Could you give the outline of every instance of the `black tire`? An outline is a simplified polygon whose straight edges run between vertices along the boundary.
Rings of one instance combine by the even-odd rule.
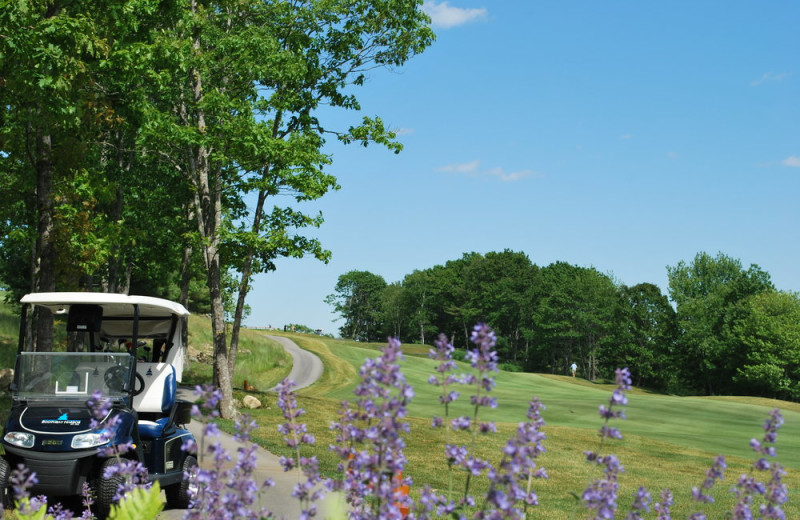
[[[9,509],[13,504],[13,499],[8,484],[10,472],[10,466],[6,459],[0,457],[0,505],[3,511]]]
[[[110,515],[111,506],[115,503],[114,498],[119,488],[124,482],[124,477],[118,474],[114,474],[111,478],[104,478],[106,468],[117,464],[116,458],[108,458],[100,466],[99,472],[91,484],[95,495],[94,508],[98,520],[104,520]]]
[[[197,459],[191,455],[187,455],[182,465],[182,470],[184,475],[183,479],[180,483],[168,486],[164,489],[166,497],[167,507],[174,509],[189,509],[191,498],[189,491],[192,484],[191,480],[187,476],[188,472],[197,466]]]

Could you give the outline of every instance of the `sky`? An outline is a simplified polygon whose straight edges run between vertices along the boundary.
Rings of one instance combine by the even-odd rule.
[[[660,2],[624,1],[453,0],[424,2],[437,38],[433,45],[398,69],[373,71],[365,85],[355,90],[363,111],[324,114],[330,125],[349,126],[365,115],[378,116],[397,133],[405,149],[397,155],[379,146],[326,144],[333,163],[327,170],[338,178],[341,189],[298,207],[309,213],[322,212],[326,223],[311,233],[333,254],[328,264],[312,259],[280,259],[274,272],[256,275],[248,301],[253,311],[245,323],[263,327],[297,323],[335,334],[343,323],[323,299],[333,292],[339,276],[353,270],[369,271],[392,283],[413,272],[460,258],[464,253],[510,250],[527,254],[533,263],[543,267],[558,261],[595,269],[626,285],[654,283],[667,293],[667,266],[691,262],[698,253],[723,254],[767,271],[778,290],[800,291],[800,29],[800,2],[716,0]]]

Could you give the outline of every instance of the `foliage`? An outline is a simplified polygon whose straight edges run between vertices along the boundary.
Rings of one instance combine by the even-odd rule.
[[[148,489],[141,487],[136,487],[117,504],[112,507],[108,520],[137,520],[157,517],[164,507],[164,503],[160,495],[161,489],[158,482],[154,482],[152,486]]]
[[[655,285],[644,283],[631,287],[623,286],[619,287],[620,300],[615,320],[620,326],[615,346],[607,350],[606,360],[617,366],[632,366],[636,367],[634,384],[674,392],[680,389],[677,377],[679,370],[676,356],[677,325],[675,312],[668,300]]]
[[[744,390],[752,395],[798,399],[797,346],[792,318],[800,309],[797,296],[775,292],[767,274],[755,265],[745,270],[739,261],[720,254],[715,257],[700,252],[693,262],[669,267],[670,298],[652,283],[624,286],[594,269],[557,262],[540,268],[523,253],[508,251],[464,254],[462,258],[406,275],[402,281],[386,284],[381,277],[366,271],[352,271],[339,277],[335,293],[326,299],[344,319],[360,316],[359,328],[427,344],[441,332],[451,336],[455,345],[466,344],[469,321],[482,320],[497,324],[500,362],[529,371],[568,374],[574,361],[579,375],[591,380],[612,379],[616,366],[634,366],[637,386],[674,393],[733,394]],[[346,326],[340,330],[345,337],[352,337],[352,330]],[[369,294],[369,303],[362,299],[352,296]]]
[[[741,313],[732,327],[731,334],[736,341],[737,357],[740,361],[734,380],[746,394],[762,395],[785,399],[800,400],[800,297],[796,293],[766,292],[750,296],[743,304]]]
[[[0,11],[0,122],[0,180],[9,195],[0,207],[0,276],[18,298],[26,292],[64,290],[140,291],[157,297],[177,294],[186,307],[208,309],[213,316],[217,382],[225,395],[220,405],[232,415],[231,388],[241,326],[252,275],[275,269],[275,258],[310,256],[327,263],[331,253],[306,231],[320,226],[324,219],[302,205],[340,187],[327,168],[332,161],[323,148],[327,138],[364,145],[377,143],[396,153],[403,148],[379,117],[357,114],[353,123],[332,128],[327,119],[330,108],[361,111],[354,88],[364,85],[367,73],[377,68],[398,67],[427,48],[435,38],[419,0],[315,0],[308,2],[215,1],[43,2],[7,0]],[[47,323],[36,322],[38,336],[46,336]],[[205,289],[198,292],[196,280],[204,277]],[[226,316],[234,323],[228,336]]]
[[[351,271],[340,276],[335,287],[335,293],[328,296],[325,301],[332,305],[336,312],[340,313],[345,322],[339,329],[343,337],[366,341],[375,340],[379,332],[375,326],[378,321],[383,303],[381,299],[382,293],[386,288],[386,283],[382,277],[365,271]]]
[[[729,394],[737,391],[733,380],[740,361],[731,342],[731,332],[738,318],[742,306],[750,296],[774,290],[768,274],[753,264],[746,271],[739,261],[722,254],[712,257],[706,253],[699,253],[691,263],[679,262],[676,266],[668,268],[670,296],[675,303],[680,334],[679,340],[680,352],[678,361],[683,368],[683,376],[686,385],[695,390],[710,394]]]

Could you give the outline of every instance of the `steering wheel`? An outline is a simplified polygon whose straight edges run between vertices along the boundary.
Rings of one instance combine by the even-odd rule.
[[[113,391],[120,392],[124,390],[125,383],[125,379],[127,375],[127,370],[121,366],[117,365],[108,368],[104,374],[104,382],[109,389]],[[136,372],[134,388],[132,395],[136,396],[144,390],[145,384],[143,377],[138,373]]]
[[[105,371],[103,378],[106,385],[110,390],[117,392],[122,392],[124,385],[127,371],[124,367],[117,365],[110,367]]]

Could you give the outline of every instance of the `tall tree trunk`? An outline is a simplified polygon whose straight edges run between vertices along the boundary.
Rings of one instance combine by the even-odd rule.
[[[207,281],[211,302],[211,314],[214,356],[215,381],[222,395],[219,407],[220,414],[223,418],[232,419],[237,414],[233,403],[232,384],[228,368],[228,353],[225,329],[221,265],[219,255],[219,232],[222,215],[222,186],[220,172],[214,172],[212,180],[212,169],[209,159],[211,152],[206,145],[202,144],[197,146],[193,156],[191,172],[195,188],[195,210],[207,272]],[[203,95],[202,77],[199,70],[194,69],[191,73],[197,130],[200,135],[204,135],[207,130],[204,111],[201,106]],[[201,53],[200,36],[195,36],[194,44],[195,52]],[[196,13],[197,7],[196,3],[192,1],[192,10]]]
[[[36,162],[35,160],[37,199],[37,229],[38,235],[36,248],[37,254],[35,268],[35,291],[40,292],[51,292],[56,290],[55,272],[56,253],[53,241],[54,206],[53,197],[53,166],[51,158],[52,150],[51,135],[38,130],[36,134]],[[35,350],[40,351],[51,351],[53,346],[53,319],[51,313],[37,307],[34,318],[35,326]]]
[[[252,265],[255,254],[255,250],[251,247],[245,258],[242,267],[237,300],[231,333],[230,352],[228,363],[230,378],[234,381],[236,360],[238,353],[238,345],[246,298],[249,292],[252,273]],[[251,230],[254,236],[260,235],[267,193],[265,189],[259,189],[257,203],[254,213],[253,225]],[[278,112],[273,123],[272,137],[277,139],[282,118],[282,112]],[[267,180],[272,173],[272,164],[266,164],[263,170],[262,181]]]
[[[200,145],[196,151],[195,172],[199,194],[199,204],[196,210],[198,228],[202,237],[202,247],[207,273],[207,285],[210,293],[212,330],[214,350],[214,364],[215,382],[222,394],[220,405],[220,413],[223,418],[230,419],[235,417],[235,410],[233,405],[232,384],[228,367],[228,352],[225,328],[221,265],[219,255],[219,240],[218,231],[221,220],[221,189],[219,175],[215,175],[212,181],[208,159],[209,153],[207,147]],[[203,122],[202,111],[198,121]]]
[[[181,278],[179,302],[187,309],[189,308],[189,286],[191,278],[191,261],[193,252],[193,248],[190,242],[187,242],[184,251],[181,266]],[[181,317],[182,325],[182,345],[188,346],[188,316]],[[189,210],[189,219],[194,219],[194,214]]]
[[[109,292],[127,294],[128,290],[129,284],[121,281],[122,273],[130,273],[130,263],[125,261],[125,255],[123,250],[119,244],[113,248],[109,263],[107,286]],[[124,204],[124,196],[123,183],[119,183],[117,187],[115,201],[110,213],[109,218],[114,222],[118,222],[122,220]],[[126,159],[124,149],[125,149],[122,132],[116,132],[117,152],[116,163],[120,171],[130,172],[131,161]],[[128,280],[130,276],[125,276]]]

